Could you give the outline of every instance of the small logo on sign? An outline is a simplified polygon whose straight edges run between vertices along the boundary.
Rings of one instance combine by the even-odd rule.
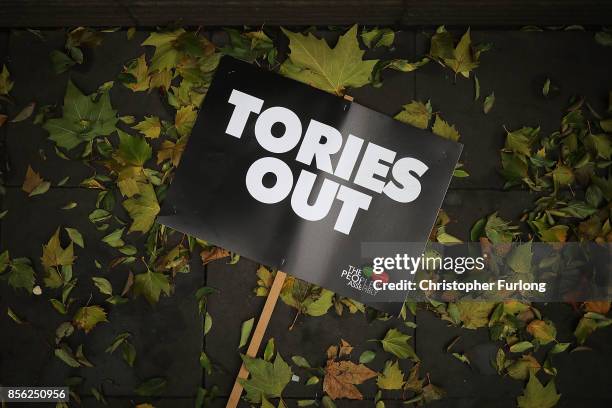
[[[359,268],[349,264],[347,268],[342,270],[341,275],[346,281],[346,285],[352,288],[363,292],[370,295],[374,296],[379,292],[374,289],[374,282],[372,279],[372,267]],[[380,275],[375,277],[375,279],[380,278]]]

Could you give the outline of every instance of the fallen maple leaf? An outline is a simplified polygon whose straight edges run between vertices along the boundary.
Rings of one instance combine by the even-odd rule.
[[[361,400],[364,397],[355,385],[360,384],[367,380],[373,378],[378,374],[362,364],[356,364],[350,361],[336,361],[329,359],[325,369],[325,376],[323,386],[323,391],[328,394],[330,398],[335,399],[344,398]]]

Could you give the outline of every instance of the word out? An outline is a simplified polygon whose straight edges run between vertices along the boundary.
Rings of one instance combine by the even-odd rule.
[[[314,160],[316,169],[379,194],[384,194],[398,203],[408,203],[417,199],[421,191],[420,177],[428,170],[428,166],[416,158],[404,157],[396,160],[397,152],[371,142],[367,143],[360,162],[356,163],[364,148],[364,140],[350,133],[343,145],[343,135],[335,128],[311,118],[302,138],[303,127],[300,119],[292,110],[279,106],[272,106],[261,112],[265,100],[234,89],[227,102],[235,106],[226,129],[226,134],[238,138],[242,137],[246,124],[251,114],[257,114],[254,130],[254,135],[260,146],[270,153],[279,154],[286,153],[297,147],[296,161],[311,167]],[[252,197],[262,203],[271,204],[279,203],[291,194],[291,206],[295,213],[304,220],[319,221],[327,216],[335,200],[341,201],[341,208],[333,229],[345,234],[349,234],[359,210],[368,211],[372,196],[325,177],[315,202],[310,204],[309,199],[318,176],[313,172],[302,169],[296,181],[289,165],[277,157],[269,156],[255,160],[246,173],[246,187]],[[276,179],[272,186],[265,185],[263,178],[272,173]],[[282,135],[274,136],[272,128],[281,123],[284,128]],[[340,155],[334,170],[331,158]],[[390,170],[392,178],[386,181]],[[357,166],[355,177],[351,178]]]

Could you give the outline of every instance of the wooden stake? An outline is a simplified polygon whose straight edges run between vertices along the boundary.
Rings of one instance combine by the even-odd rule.
[[[255,357],[257,353],[262,341],[285,280],[287,274],[281,271],[277,271],[276,275],[259,318],[254,332],[247,350],[246,355],[250,357]],[[236,408],[243,390],[239,380],[248,378],[249,373],[244,364],[242,364],[225,408]]]

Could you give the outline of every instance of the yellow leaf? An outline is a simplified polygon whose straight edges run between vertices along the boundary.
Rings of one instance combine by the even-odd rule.
[[[456,73],[460,74],[467,78],[469,78],[470,71],[478,66],[478,63],[473,60],[471,46],[471,40],[470,29],[468,29],[461,38],[454,51],[454,58],[452,59],[445,60],[446,64]]]
[[[125,83],[125,86],[135,92],[149,90],[149,82],[148,69],[146,61],[145,54],[143,54],[135,60],[129,65],[124,68],[124,72],[130,74],[135,78],[135,82],[129,83]]]
[[[97,306],[90,306],[82,307],[74,314],[73,321],[76,327],[83,329],[87,333],[90,331],[99,323],[108,321],[106,318],[106,313],[102,307],[95,305]]]
[[[176,40],[183,34],[185,33],[185,29],[177,29],[177,30],[166,32],[152,32],[149,36],[141,45],[155,46],[155,52],[152,58],[150,70],[152,71],[161,70],[169,70],[175,68],[178,62],[180,55],[179,51],[175,47]]]
[[[353,25],[344,35],[340,36],[336,46],[332,50],[324,39],[319,39],[311,33],[305,35],[282,29],[284,33],[290,40],[289,47],[291,52],[280,68],[281,74],[331,93],[342,95],[347,87],[360,87],[370,82],[371,73],[378,60],[362,60],[364,51],[360,49],[357,37],[357,25]]]
[[[450,125],[445,121],[438,115],[436,115],[435,121],[432,129],[433,133],[444,138],[454,141],[458,141],[460,139],[460,135],[454,125]]]
[[[13,82],[10,79],[10,74],[6,66],[7,65],[3,65],[3,69],[0,73],[0,95],[8,95],[11,90],[13,86]]]
[[[144,136],[153,139],[155,139],[159,137],[161,130],[161,124],[159,118],[154,116],[146,117],[145,115],[145,119],[132,128],[141,132]]]
[[[432,114],[432,110],[430,102],[426,104],[419,101],[413,101],[403,106],[403,110],[394,117],[395,119],[421,129],[425,129],[428,127]]]
[[[151,184],[139,183],[139,194],[123,202],[123,206],[128,212],[132,219],[132,223],[128,232],[139,231],[145,233],[151,228],[160,209],[155,192]]]
[[[75,258],[73,254],[73,243],[71,242],[65,249],[61,247],[59,236],[60,229],[58,228],[46,245],[43,245],[43,253],[41,259],[43,265],[47,268],[55,267],[72,265]]]
[[[392,390],[396,390],[401,389],[404,384],[404,374],[400,369],[398,361],[393,362],[387,361],[383,370],[383,372],[378,374],[377,384],[380,389]]]
[[[167,91],[170,86],[172,78],[172,74],[170,70],[164,69],[163,70],[157,71],[151,75],[150,80],[150,88],[162,88]]]
[[[180,138],[178,142],[175,143],[169,140],[165,140],[161,145],[159,150],[157,154],[157,164],[161,164],[164,160],[171,160],[174,167],[178,166],[186,145],[185,138]]]
[[[536,339],[543,345],[547,344],[555,340],[556,336],[556,328],[551,322],[547,322],[542,320],[533,320],[527,327],[527,331]]]
[[[184,106],[179,109],[176,113],[175,118],[175,126],[180,136],[185,136],[189,134],[195,122],[196,118],[196,113],[193,106]]]

